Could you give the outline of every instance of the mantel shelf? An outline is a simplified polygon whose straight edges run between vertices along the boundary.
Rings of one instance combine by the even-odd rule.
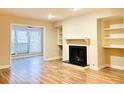
[[[84,37],[78,36],[80,37],[76,36],[78,37],[74,36],[76,37],[65,37],[65,39],[71,39],[75,40],[73,39],[81,40],[79,39],[85,40],[86,38],[86,40],[91,38],[86,37]]]
[[[84,44],[89,45],[90,43],[90,39],[85,37],[83,38],[78,37],[80,38],[78,38],[74,37],[76,38],[72,37],[74,38],[65,38],[65,39],[68,45],[69,44]]]
[[[89,38],[68,38],[65,40],[89,40]]]

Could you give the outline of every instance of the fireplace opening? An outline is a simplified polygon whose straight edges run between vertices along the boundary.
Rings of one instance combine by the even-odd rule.
[[[69,46],[69,62],[70,64],[74,64],[80,66],[87,66],[87,47],[85,46]]]

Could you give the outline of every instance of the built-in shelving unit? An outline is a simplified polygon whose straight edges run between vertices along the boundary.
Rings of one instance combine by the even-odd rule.
[[[124,49],[124,20],[123,22],[124,18],[122,17],[114,17],[116,18],[105,19],[103,23],[104,27],[103,25],[104,29],[103,27],[103,39],[102,40],[103,48],[119,48]]]
[[[61,26],[57,27],[58,40],[57,42],[59,46],[62,46],[62,41],[63,37],[62,30],[62,26]]]
[[[108,65],[111,67],[121,69],[124,67],[124,17],[122,16],[112,16],[103,18],[97,20],[98,32],[97,31],[98,35],[98,58],[99,66],[103,66],[107,64]]]
[[[61,25],[57,25],[59,26],[56,26],[57,36],[57,43],[59,50],[59,55],[61,59],[62,57],[63,45],[63,30]]]

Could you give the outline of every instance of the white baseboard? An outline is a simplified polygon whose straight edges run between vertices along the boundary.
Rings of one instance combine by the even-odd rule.
[[[51,57],[53,58],[48,58],[44,60],[46,61],[54,60],[61,59],[61,57],[60,57]]]
[[[90,66],[89,68],[93,70],[99,70],[98,67],[94,66]]]
[[[98,70],[102,69],[106,67],[109,67],[117,69],[124,70],[124,66],[112,65],[107,64],[103,65],[99,67],[98,66]]]
[[[122,66],[112,65],[109,67],[117,69],[124,70],[124,66]]]
[[[110,65],[109,64],[105,64],[103,65],[98,67],[96,66],[90,66],[90,69],[96,70],[100,70],[106,67],[110,67]]]
[[[3,65],[5,66],[0,66],[0,69],[3,69],[8,68],[12,65]]]

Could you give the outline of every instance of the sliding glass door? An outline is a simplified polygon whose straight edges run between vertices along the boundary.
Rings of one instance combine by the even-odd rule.
[[[33,31],[24,31],[26,30],[20,31],[19,30],[17,31],[13,30],[11,33],[11,38],[12,36],[11,41],[12,45],[11,49],[11,53],[14,55],[22,54],[37,53],[41,53],[42,51],[43,42],[42,44],[43,39],[43,36],[40,35],[42,35],[42,31],[41,30]]]
[[[42,41],[41,35],[41,31],[30,31],[29,35],[30,37],[29,41],[30,39],[29,47],[29,52],[31,53],[36,52],[34,53],[41,52],[42,48],[41,50],[42,47],[40,46],[43,45],[41,39]]]
[[[16,51],[18,54],[27,53],[29,52],[28,44],[29,46],[28,37],[28,32],[26,31],[16,31],[16,41],[17,39],[16,44]]]

